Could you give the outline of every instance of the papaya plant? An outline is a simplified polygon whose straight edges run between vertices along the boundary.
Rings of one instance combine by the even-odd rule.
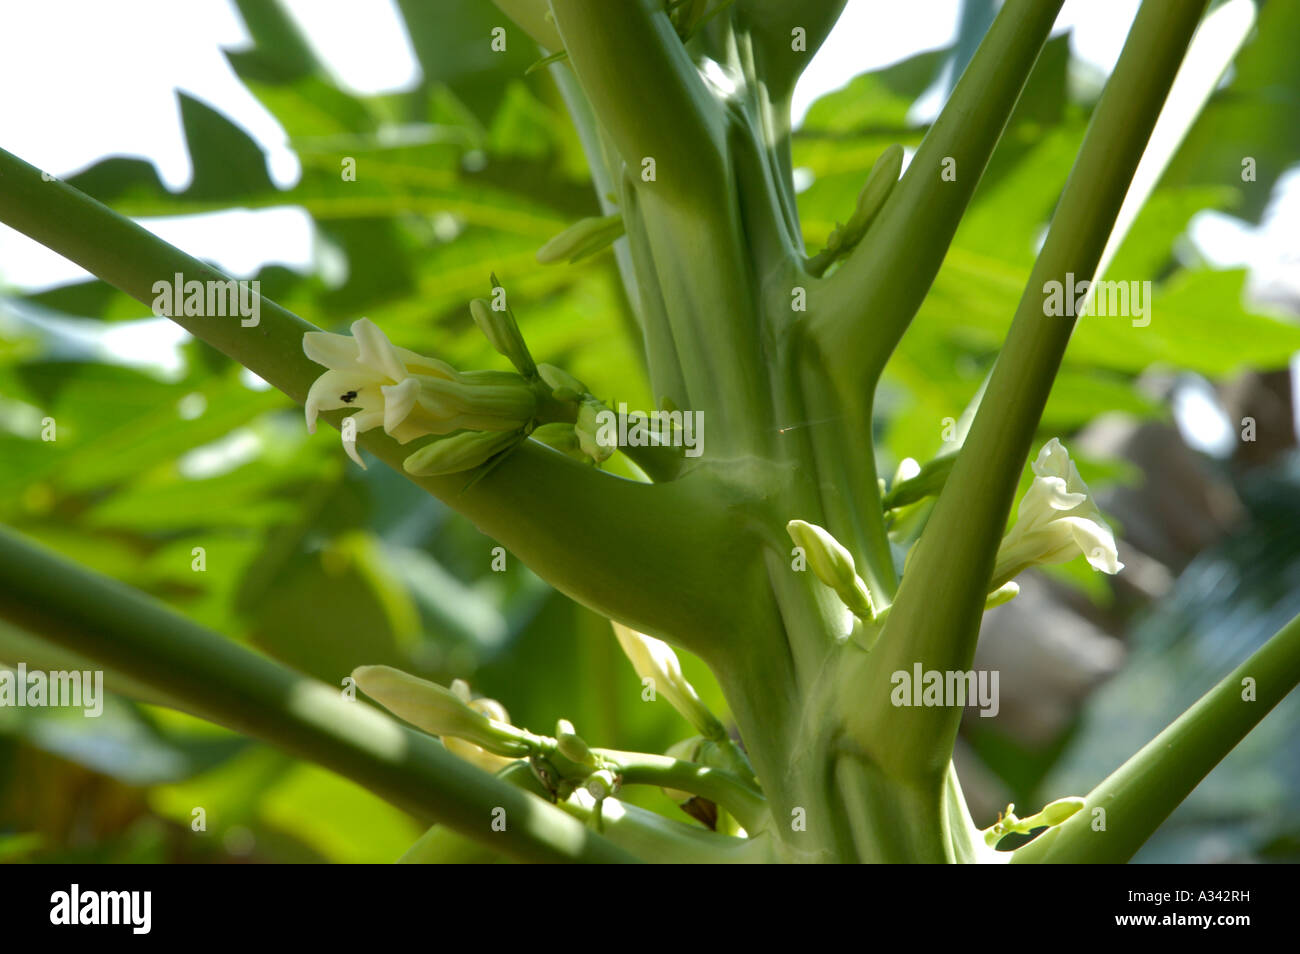
[[[520,860],[606,862],[1126,862],[1202,779],[1300,680],[1300,619],[1293,621],[1093,790],[1060,798],[1021,818],[1010,808],[987,830],[975,825],[952,763],[965,692],[981,624],[985,610],[1017,596],[1015,577],[1029,568],[1083,557],[1095,572],[1123,572],[1115,536],[1062,442],[1034,440],[1077,322],[1094,322],[1084,284],[1103,277],[1125,227],[1123,209],[1209,0],[1144,0],[1093,112],[1012,319],[991,370],[942,451],[926,463],[881,475],[873,419],[881,379],[925,300],[1046,45],[1062,0],[1006,0],[969,56],[939,115],[910,153],[901,141],[876,149],[857,202],[819,249],[807,246],[795,186],[791,105],[796,80],[840,16],[842,0],[497,0],[507,42],[526,46],[567,107],[600,208],[540,244],[535,258],[555,270],[611,252],[632,314],[656,407],[628,416],[623,395],[600,393],[529,338],[529,314],[514,307],[508,270],[484,275],[462,308],[511,369],[461,368],[358,315],[346,335],[322,330],[265,297],[251,316],[157,302],[160,280],[226,285],[227,277],[78,190],[0,152],[0,219],[135,297],[304,406],[308,431],[327,420],[356,464],[377,460],[462,514],[557,590],[606,618],[643,685],[668,701],[696,734],[662,755],[609,748],[600,725],[515,726],[501,701],[378,664],[359,667],[344,681],[398,718],[273,662],[107,578],[7,532],[0,536],[0,614],[17,626],[114,674],[122,690],[209,719],[326,766],[435,825],[404,856],[411,861],[450,860],[472,843]],[[684,675],[678,651],[699,657],[716,677],[736,726],[733,735]],[[686,813],[668,818],[620,796],[640,785],[665,789]],[[1050,288],[1079,289],[1077,307],[1052,308]],[[1037,835],[1012,851],[1001,847],[1007,834]],[[1007,527],[1028,462],[1029,483]]]

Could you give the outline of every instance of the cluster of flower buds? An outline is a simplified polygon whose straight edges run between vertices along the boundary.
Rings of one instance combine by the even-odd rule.
[[[319,412],[347,408],[357,410],[340,425],[345,449],[358,465],[365,466],[355,448],[356,435],[379,426],[402,445],[425,436],[438,437],[405,458],[404,469],[415,476],[437,476],[472,470],[505,453],[539,429],[546,428],[539,440],[567,454],[600,464],[615,450],[598,440],[600,411],[608,410],[582,384],[555,366],[535,364],[494,275],[494,302],[476,298],[469,306],[474,322],[495,349],[511,361],[516,371],[458,371],[443,361],[395,346],[375,324],[364,318],[353,323],[350,336],[316,331],[304,334],[303,351],[313,361],[328,368],[311,386],[305,408],[308,431],[314,432]]]
[[[1035,476],[1019,505],[1017,520],[999,547],[992,585],[999,587],[1030,566],[1065,562],[1082,553],[1096,570],[1113,575],[1122,569],[1114,537],[1066,449],[1054,438],[1045,444],[1031,466]]]
[[[1014,813],[1014,804],[1009,804],[1004,812],[1000,813],[994,825],[983,831],[985,842],[990,847],[995,847],[1002,838],[1011,833],[1028,834],[1038,828],[1053,827],[1062,823],[1083,808],[1086,799],[1076,796],[1068,796],[1054,801],[1045,806],[1039,813],[1024,819],[1018,818]]]
[[[361,666],[351,674],[358,687],[390,712],[427,733],[440,737],[449,751],[493,774],[523,758],[551,798],[565,800],[581,786],[598,802],[618,791],[622,781],[616,766],[586,744],[568,720],[560,719],[554,739],[511,725],[506,709],[496,700],[472,697],[468,684],[456,679],[449,689],[386,665]]]

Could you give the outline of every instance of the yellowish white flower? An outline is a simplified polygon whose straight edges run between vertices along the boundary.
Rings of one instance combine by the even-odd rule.
[[[353,407],[358,411],[345,420],[344,448],[353,460],[365,467],[349,437],[380,426],[402,445],[422,436],[450,434],[458,430],[483,431],[513,431],[526,425],[537,411],[537,394],[522,376],[513,372],[480,371],[459,372],[445,362],[393,345],[375,324],[364,318],[353,323],[351,336],[322,332],[306,332],[302,345],[308,358],[328,369],[312,384],[305,405],[307,428],[313,434],[319,412]]]
[[[996,586],[1032,565],[1062,563],[1082,553],[1094,568],[1110,575],[1122,569],[1114,537],[1066,449],[1054,438],[1045,444],[1031,466],[1035,477],[1020,503],[1016,522],[1001,544],[993,577]]]

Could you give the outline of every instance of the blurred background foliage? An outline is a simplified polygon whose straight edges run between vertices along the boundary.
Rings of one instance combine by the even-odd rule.
[[[567,716],[592,743],[658,752],[691,732],[663,701],[647,704],[605,621],[559,596],[514,560],[493,572],[493,540],[388,469],[352,467],[329,432],[307,436],[299,409],[200,341],[183,340],[179,374],[144,366],[107,332],[151,319],[140,304],[96,279],[0,299],[0,520],[66,556],[145,591],[190,617],[335,686],[359,663],[388,663],[445,683],[460,676],[541,732]],[[1213,268],[1185,238],[1193,214],[1213,208],[1259,223],[1279,178],[1300,155],[1300,70],[1293,55],[1300,5],[1269,1],[1233,69],[1189,134],[1113,262],[1110,277],[1154,281],[1151,325],[1101,318],[1081,321],[1042,423],[1043,437],[1064,436],[1094,486],[1113,485],[1122,556],[1139,575],[1116,589],[1070,566],[1042,582],[1065,622],[1039,638],[1068,644],[1037,657],[1023,644],[1003,658],[1004,719],[970,721],[959,763],[981,825],[1009,799],[1028,807],[1092,786],[1300,608],[1300,477],[1286,375],[1270,374],[1300,349],[1299,302],[1252,300],[1243,270]],[[366,97],[340,88],[276,3],[236,0],[254,45],[226,54],[237,75],[284,127],[303,173],[288,190],[271,183],[262,150],[246,132],[197,98],[177,92],[194,175],[185,191],[169,192],[147,160],[109,156],[67,180],[125,215],[171,217],[234,208],[302,207],[316,226],[317,267],[308,274],[270,265],[256,275],[266,296],[331,331],[366,315],[398,343],[467,368],[504,366],[473,327],[466,304],[500,275],[533,353],[572,372],[603,397],[653,407],[614,259],[608,252],[573,266],[538,266],[535,250],[576,218],[600,213],[577,138],[548,71],[525,72],[541,53],[512,27],[504,54],[486,40],[503,18],[483,0],[399,1],[423,75],[409,91]],[[169,709],[137,700],[115,692],[98,720],[59,710],[0,709],[0,860],[205,861],[394,861],[421,832],[416,821],[335,775]],[[942,420],[961,415],[994,360],[1103,81],[1073,59],[1064,34],[1049,42],[929,296],[888,370],[876,414],[883,473],[907,455],[925,460],[942,447]],[[805,237],[814,250],[853,207],[867,169],[891,142],[914,148],[926,131],[912,107],[970,46],[970,37],[859,77],[813,105],[793,143]],[[1141,857],[1159,860],[1293,858],[1299,853],[1300,709],[1292,697],[1197,792]],[[1232,394],[1283,404],[1252,444],[1212,458],[1178,443],[1173,410],[1186,381],[1205,383],[1220,409],[1239,417]],[[1127,487],[1139,517],[1163,498],[1174,458],[1139,459],[1152,431],[1173,437],[1202,480],[1183,507],[1143,535],[1128,532],[1121,496]],[[68,659],[27,634],[0,627],[0,662],[52,669]],[[1077,664],[1081,673],[1052,718],[1017,704]],[[688,658],[688,674],[718,712],[726,707],[705,668]],[[1241,182],[1241,156],[1257,158],[1257,180]],[[1097,420],[1119,422],[1120,438],[1098,437]],[[57,441],[39,439],[44,418],[56,420]],[[193,832],[194,809],[203,808],[207,831]],[[643,803],[676,812],[656,791]]]

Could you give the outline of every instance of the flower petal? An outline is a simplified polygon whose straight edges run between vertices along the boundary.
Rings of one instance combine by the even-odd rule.
[[[405,348],[394,346],[395,351],[408,371],[412,373],[424,374],[449,380],[457,377],[457,371],[449,364],[436,358],[422,355]]]
[[[416,404],[420,388],[419,382],[414,378],[408,377],[398,384],[381,387],[384,415],[383,429],[392,436],[398,428],[406,419]]]
[[[303,349],[306,356],[313,362],[334,370],[356,369],[358,365],[358,346],[356,340],[350,336],[325,332],[308,332],[303,335]]]
[[[362,365],[381,373],[395,383],[407,377],[407,372],[393,346],[379,327],[367,319],[363,318],[353,323],[352,332],[359,349],[359,360]]]
[[[328,370],[315,380],[311,386],[304,405],[308,432],[313,434],[319,412],[338,409],[348,406],[350,402],[342,400],[342,395],[358,389],[357,377],[345,371]]]
[[[1093,520],[1075,517],[1062,518],[1061,522],[1068,525],[1076,543],[1091,565],[1097,570],[1112,575],[1118,573],[1124,566],[1119,562],[1117,548],[1112,531],[1104,524]]]
[[[349,457],[363,469],[368,469],[366,465],[360,457],[356,449],[355,440],[348,440],[344,435],[349,431],[345,426],[340,430],[343,446]],[[344,423],[351,421],[355,422],[360,415],[354,415],[345,419]],[[360,433],[360,428],[357,426],[353,433]]]
[[[1067,451],[1057,438],[1053,437],[1043,445],[1035,461],[1031,464],[1031,468],[1035,474],[1041,477],[1056,477],[1065,478],[1069,476],[1069,466],[1071,462]]]

